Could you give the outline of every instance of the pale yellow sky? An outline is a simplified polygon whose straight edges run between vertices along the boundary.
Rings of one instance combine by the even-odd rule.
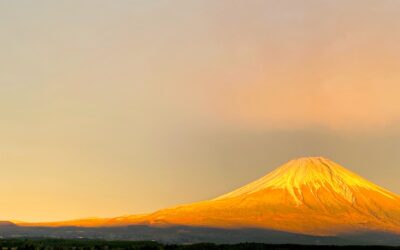
[[[309,155],[326,156],[392,191],[400,193],[398,178],[400,174],[400,103],[399,92],[400,30],[399,1],[232,1],[121,1],[0,1],[0,120],[0,163],[3,179],[0,183],[0,218],[35,221],[58,220],[91,216],[113,216],[146,212],[177,204],[212,198],[255,179],[294,157]]]

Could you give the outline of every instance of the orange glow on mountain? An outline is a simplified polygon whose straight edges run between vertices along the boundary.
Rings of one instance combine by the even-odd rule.
[[[380,231],[400,233],[400,197],[368,181],[337,164],[327,159],[320,157],[311,157],[292,160],[269,174],[239,189],[211,200],[165,209],[146,215],[128,216],[105,219],[91,219],[50,223],[19,223],[19,225],[58,226],[116,226],[136,224],[141,224],[159,226],[178,225],[219,227],[226,228],[238,228],[253,227],[271,229],[315,235],[335,235],[339,233],[362,231]]]

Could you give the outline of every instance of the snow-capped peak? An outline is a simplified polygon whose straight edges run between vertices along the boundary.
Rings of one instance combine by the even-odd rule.
[[[315,192],[324,187],[332,190],[336,193],[350,202],[354,200],[353,192],[358,188],[363,188],[376,191],[390,198],[396,198],[391,193],[381,188],[330,160],[322,157],[304,157],[292,160],[281,166],[274,171],[259,179],[247,185],[227,194],[216,198],[216,200],[231,198],[254,193],[267,189],[283,189],[287,190],[298,204],[302,203],[301,196],[302,188],[306,187]]]

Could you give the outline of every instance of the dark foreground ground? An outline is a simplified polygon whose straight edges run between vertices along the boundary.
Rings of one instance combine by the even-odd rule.
[[[360,245],[369,246],[373,245],[390,246],[400,246],[400,236],[383,232],[364,232],[345,235],[340,235],[332,237],[328,236],[322,237],[297,234],[270,230],[246,228],[240,229],[225,229],[198,227],[190,227],[180,226],[162,227],[140,226],[90,228],[72,227],[59,227],[55,228],[37,227],[21,227],[14,225],[4,225],[0,227],[0,239],[55,239],[78,240],[76,239],[106,240],[110,242],[117,241],[121,242],[125,241],[134,242],[158,242],[168,245],[187,245],[200,242],[207,242],[217,244],[236,244],[244,242],[256,242],[271,245],[283,244],[302,245],[338,245],[342,246],[351,245]]]
[[[166,244],[161,244],[156,242],[146,241],[139,242],[125,241],[88,240],[58,239],[0,239],[0,249],[5,250],[69,250],[108,250],[115,249],[148,250],[156,249],[159,250],[208,250],[243,250],[250,249],[261,250],[265,249],[278,250],[307,249],[330,249],[334,250],[339,249],[361,249],[375,249],[373,250],[386,249],[391,250],[400,249],[400,247],[380,246],[340,246],[318,245],[277,245],[258,243],[221,244],[203,243],[186,245]]]

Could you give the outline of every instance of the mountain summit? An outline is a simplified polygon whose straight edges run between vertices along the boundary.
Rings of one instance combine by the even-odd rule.
[[[111,219],[94,220],[90,220],[90,225],[107,226],[129,225],[135,224],[161,226],[176,225],[228,228],[259,228],[314,235],[337,235],[347,233],[376,231],[400,234],[400,197],[382,188],[363,178],[332,161],[321,157],[307,157],[290,161],[263,177],[234,191],[211,200],[199,202],[161,210],[147,215],[118,217]],[[44,225],[74,225],[85,226],[84,220],[66,222],[41,224]]]
[[[306,201],[303,195],[303,190],[311,192],[317,197],[321,189],[329,190],[338,196],[354,204],[357,191],[361,187],[369,190],[373,190],[381,194],[390,198],[395,199],[395,195],[387,191],[353,173],[341,166],[329,160],[322,157],[304,157],[293,160],[285,164],[269,174],[256,181],[225,195],[217,198],[216,200],[236,197],[256,193],[263,190],[272,189],[279,189],[287,191],[298,206]]]

